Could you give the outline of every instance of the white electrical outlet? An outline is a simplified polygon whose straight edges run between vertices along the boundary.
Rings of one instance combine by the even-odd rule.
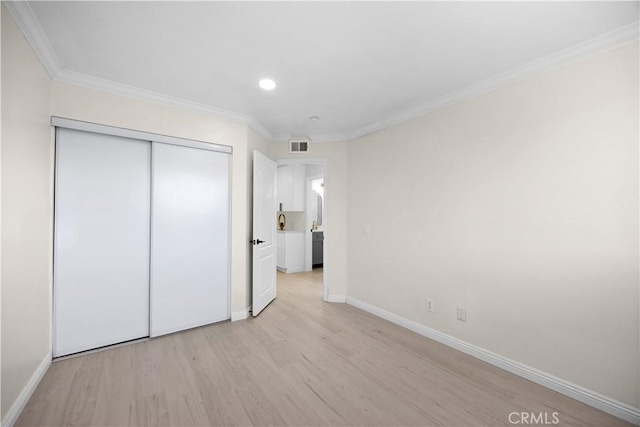
[[[433,299],[429,298],[428,298],[426,299],[425,300],[425,310],[431,312],[435,311],[434,310],[434,303]]]
[[[457,320],[459,320],[465,322],[466,322],[466,309],[463,307],[457,307]]]

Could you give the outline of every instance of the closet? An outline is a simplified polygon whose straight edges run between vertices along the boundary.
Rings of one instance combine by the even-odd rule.
[[[224,320],[230,319],[230,233],[229,178],[231,151],[229,147],[55,118],[51,121],[56,126],[53,345],[53,356],[58,357],[140,338],[157,336]]]

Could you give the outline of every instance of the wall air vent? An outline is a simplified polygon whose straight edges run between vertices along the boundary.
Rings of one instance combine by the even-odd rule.
[[[305,153],[309,152],[310,138],[293,138],[289,140],[290,153]]]

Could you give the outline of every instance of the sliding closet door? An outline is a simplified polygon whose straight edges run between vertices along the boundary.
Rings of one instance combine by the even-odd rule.
[[[149,301],[150,177],[150,142],[68,129],[56,128],[56,182],[54,262],[54,322],[53,355],[60,356],[147,336],[149,335]]]
[[[152,244],[151,311],[151,336],[156,336],[215,322],[230,319],[229,293],[229,154],[201,149],[153,142]]]

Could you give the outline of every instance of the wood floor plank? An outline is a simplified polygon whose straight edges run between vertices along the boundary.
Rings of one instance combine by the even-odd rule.
[[[186,394],[171,394],[167,398],[167,403],[170,425],[191,426],[206,426],[212,424],[210,420],[207,412],[200,392],[191,392]]]
[[[145,398],[136,400],[132,403],[131,418],[129,424],[131,426],[170,426],[169,408],[167,402],[165,392],[150,395]]]
[[[508,426],[511,412],[558,414],[559,426],[604,427],[632,426],[621,420],[348,305],[324,303],[322,299],[322,271],[312,273],[278,274],[278,296],[258,317],[236,322],[226,322],[54,362],[45,375],[18,420],[15,426],[244,426],[251,425],[304,426]]]
[[[97,401],[97,393],[99,386],[99,382],[102,376],[102,368],[99,367],[83,368],[74,374],[69,393],[67,397],[62,424],[70,426],[85,426],[91,424]]]

